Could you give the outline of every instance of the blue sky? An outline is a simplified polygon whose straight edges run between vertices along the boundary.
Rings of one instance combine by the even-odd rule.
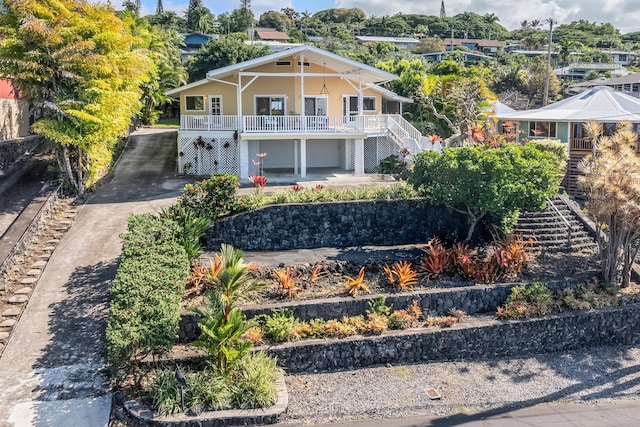
[[[446,15],[451,16],[467,11],[480,14],[495,13],[500,19],[500,23],[509,30],[520,28],[520,21],[537,19],[543,21],[551,16],[562,24],[582,19],[597,23],[609,22],[624,33],[640,31],[640,1],[636,0],[510,0],[506,2],[498,2],[487,0],[445,0]],[[257,19],[264,11],[275,10],[290,6],[299,12],[307,10],[312,13],[321,10],[338,7],[359,7],[369,16],[381,16],[399,13],[416,13],[428,15],[439,15],[440,7],[439,0],[316,0],[252,0],[252,9]],[[204,0],[204,4],[216,15],[238,7],[240,0]],[[188,4],[188,0],[163,0],[163,9],[175,11],[182,16]],[[154,13],[158,0],[142,0],[142,14]]]

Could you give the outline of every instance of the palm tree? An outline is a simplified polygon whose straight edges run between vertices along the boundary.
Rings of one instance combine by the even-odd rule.
[[[491,34],[492,26],[494,23],[499,21],[499,18],[493,13],[486,13],[483,17],[484,21],[488,24],[489,32],[489,34],[488,39],[491,40]]]

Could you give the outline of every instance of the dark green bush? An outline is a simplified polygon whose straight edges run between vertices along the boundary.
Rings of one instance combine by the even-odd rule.
[[[560,178],[560,159],[553,153],[539,150],[533,145],[505,144],[502,148],[490,149],[475,147],[449,148],[440,153],[427,151],[417,154],[414,159],[414,169],[409,181],[420,194],[435,204],[441,204],[468,217],[469,229],[466,240],[470,240],[479,221],[487,221],[505,231],[509,231],[517,220],[518,212],[541,210],[545,205],[546,198],[558,194]]]
[[[179,199],[178,207],[190,209],[195,217],[206,218],[212,221],[223,216],[228,215],[236,211],[238,207],[237,192],[239,185],[239,180],[237,176],[233,174],[220,174],[214,175],[209,179],[186,185]]]
[[[147,214],[130,216],[129,231],[123,238],[123,249],[117,274],[111,285],[111,305],[106,334],[109,360],[115,368],[125,367],[132,358],[140,359],[150,354],[160,354],[168,350],[176,342],[180,315],[180,300],[189,270],[189,260],[183,247],[175,241],[175,236],[180,228],[172,221]]]
[[[167,209],[163,209],[160,216],[171,220],[177,224],[179,232],[175,236],[177,241],[185,250],[189,259],[192,260],[198,257],[202,252],[202,247],[199,241],[205,232],[210,225],[210,220],[207,218],[196,217],[191,209],[185,208],[178,205],[174,205]]]

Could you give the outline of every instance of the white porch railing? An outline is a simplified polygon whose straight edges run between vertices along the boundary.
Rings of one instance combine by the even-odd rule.
[[[364,115],[342,116],[268,116],[264,115],[256,116],[242,116],[240,120],[238,116],[184,115],[181,118],[181,130],[195,131],[236,130],[242,133],[250,134],[267,133],[291,134],[310,133],[340,133],[385,131],[391,133],[398,144],[407,148],[413,153],[426,149],[420,145],[421,133],[400,115]]]
[[[220,115],[216,116],[212,115],[182,115],[180,119],[181,123],[180,128],[182,130],[238,130],[238,117],[234,115]]]
[[[364,131],[364,125],[366,116],[266,116],[243,116],[243,124],[242,133],[273,133],[328,132],[347,132]]]

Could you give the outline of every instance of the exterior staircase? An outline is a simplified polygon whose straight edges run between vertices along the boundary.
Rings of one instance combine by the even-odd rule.
[[[533,247],[534,251],[543,252],[578,252],[586,250],[597,250],[597,243],[578,216],[567,204],[563,198],[558,197],[548,200],[546,210],[538,212],[529,212],[521,214],[513,232],[522,234],[525,239],[531,238],[534,242]]]

